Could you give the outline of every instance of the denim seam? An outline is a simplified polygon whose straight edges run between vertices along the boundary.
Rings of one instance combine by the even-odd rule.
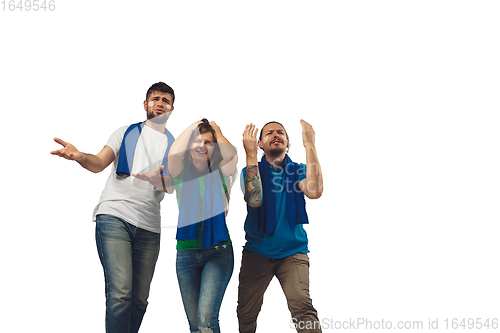
[[[103,263],[103,268],[105,276],[105,280],[106,300],[106,306],[108,306],[108,301],[109,297],[108,292],[109,288],[108,287],[108,282],[107,273],[106,269],[104,252],[102,248],[102,244],[101,233],[99,229],[98,230],[99,246],[99,250]],[[106,332],[108,329],[108,324],[107,315],[106,318],[105,322]]]

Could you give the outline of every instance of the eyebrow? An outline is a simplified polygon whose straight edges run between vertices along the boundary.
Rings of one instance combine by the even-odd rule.
[[[167,102],[170,103],[171,103],[171,101],[165,97],[162,97],[162,100]],[[152,99],[155,100],[159,99],[161,97],[159,96],[153,96]]]

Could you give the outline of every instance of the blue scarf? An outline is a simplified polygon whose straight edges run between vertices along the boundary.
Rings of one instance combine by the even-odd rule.
[[[132,168],[132,165],[136,147],[139,138],[143,127],[146,122],[141,122],[139,123],[133,124],[128,127],[124,135],[120,149],[118,162],[116,170],[116,174],[120,176],[130,176],[130,172]],[[165,128],[165,132],[167,136],[168,142],[167,146],[162,163],[164,167],[160,174],[164,175],[168,175],[168,154],[171,146],[175,139],[169,131]]]
[[[201,199],[202,207],[202,248],[209,248],[221,242],[229,241],[225,219],[225,209],[221,184],[223,184],[223,179],[218,168],[214,171],[200,176],[192,163],[185,165],[186,171],[183,181],[182,190],[179,206],[179,212],[176,240],[193,240],[198,239],[199,205]],[[200,199],[200,182],[199,177],[204,177],[204,186],[203,197]]]
[[[298,184],[296,184],[298,177],[299,164],[295,163],[286,154],[285,160],[282,166],[284,175],[283,184],[286,197],[286,207],[289,226],[294,226],[298,224],[308,224],[308,217],[305,208],[305,200],[303,192],[295,190]],[[272,166],[263,155],[259,167],[259,171],[261,176],[263,189],[263,200],[262,205],[258,208],[258,231],[263,233],[274,234],[276,223],[276,196],[274,192],[274,186],[271,171]]]

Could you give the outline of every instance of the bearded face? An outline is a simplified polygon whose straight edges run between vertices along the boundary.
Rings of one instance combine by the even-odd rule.
[[[174,108],[172,104],[173,96],[170,94],[157,91],[153,91],[149,97],[147,101],[144,101],[144,108],[147,113],[147,119],[157,124],[161,124],[165,123],[170,115]]]
[[[262,130],[262,134],[258,144],[261,149],[263,149],[266,155],[275,156],[279,156],[286,152],[289,145],[288,137],[285,130],[281,124],[275,123],[270,123],[265,126]]]

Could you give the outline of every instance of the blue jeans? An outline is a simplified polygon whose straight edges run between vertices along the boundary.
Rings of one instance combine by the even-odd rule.
[[[113,333],[134,333],[138,331],[147,307],[150,287],[160,248],[160,234],[147,231],[130,224],[116,217],[109,215],[98,215],[96,226],[96,241],[100,260],[103,267],[105,279],[106,309],[106,332]]]
[[[205,249],[195,250],[177,250],[176,268],[178,281],[185,310],[188,320],[191,332],[209,332],[220,333],[218,317],[220,308],[225,291],[231,277],[234,266],[234,260],[233,249],[231,245],[227,245]]]

